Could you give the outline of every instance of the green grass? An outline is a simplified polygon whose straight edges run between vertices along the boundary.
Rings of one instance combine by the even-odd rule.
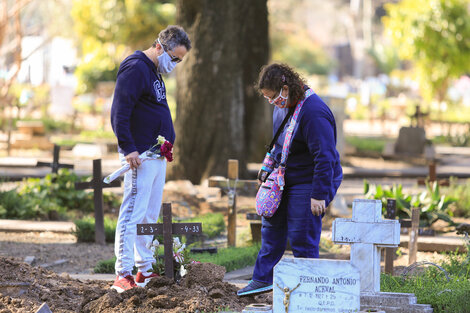
[[[382,153],[386,144],[390,140],[382,137],[366,137],[350,136],[346,136],[345,139],[346,143],[354,147],[358,153]]]
[[[180,222],[190,223],[191,222],[200,222],[202,225],[202,229],[203,233],[206,237],[210,239],[214,238],[218,236],[223,232],[224,232],[226,228],[223,213],[209,213],[204,215],[199,216],[189,219],[184,219]]]
[[[74,222],[76,227],[73,234],[77,237],[77,242],[95,242],[95,221],[94,217],[86,217],[81,219]],[[115,236],[116,225],[117,221],[106,217],[104,218],[105,236],[106,242],[110,243],[114,242]]]
[[[256,245],[245,247],[232,247],[219,249],[216,254],[205,253],[199,254],[190,254],[190,258],[203,263],[210,263],[226,267],[226,272],[228,272],[254,265],[256,260],[257,255],[260,248],[260,244],[254,244]],[[94,269],[94,273],[114,273],[115,256],[112,258],[107,260],[99,261]],[[163,247],[159,246],[159,255],[163,255]]]
[[[414,293],[419,303],[424,304],[430,304],[433,308],[435,313],[445,313],[449,312],[456,313],[470,313],[470,251],[465,256],[457,252],[447,255],[446,260],[439,265],[446,271],[449,281],[443,271],[434,266],[430,266],[425,268],[420,268],[421,271],[412,275],[397,277],[384,274],[381,275],[381,291],[388,292]]]
[[[94,273],[105,273],[110,274],[115,272],[115,267],[116,257],[113,257],[113,258],[105,260],[99,261],[95,267],[94,268]]]
[[[463,217],[470,218],[470,179],[468,179],[464,182],[459,182],[458,178],[452,177],[450,179],[450,186],[445,189],[443,187],[445,193],[456,200],[451,206],[450,209],[454,216],[459,217]]]
[[[36,219],[43,216],[47,213],[33,203],[32,200],[27,197],[23,197],[19,195],[16,189],[11,190],[7,191],[0,191],[0,218],[7,219]]]
[[[404,279],[383,274],[381,277],[381,292],[414,293],[418,300],[418,303],[425,304],[430,304],[433,308],[435,313],[445,313],[449,312],[458,313],[466,313],[470,312],[470,281],[467,279],[459,279],[455,278],[448,282],[443,278],[438,279],[430,277],[426,274],[415,277]]]
[[[215,254],[204,253],[200,254],[195,254],[190,256],[195,260],[204,263],[211,263],[219,265],[225,267],[227,272],[246,267],[254,265],[260,248],[260,243],[251,246],[243,247],[230,247],[217,250],[219,251]]]

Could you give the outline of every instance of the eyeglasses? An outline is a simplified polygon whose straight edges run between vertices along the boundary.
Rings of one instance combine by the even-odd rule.
[[[169,55],[172,62],[179,63],[183,60],[178,57],[171,54],[169,50],[168,52],[163,45],[161,43],[159,39],[158,38],[158,43],[162,46],[163,50]]]
[[[178,57],[171,54],[170,53],[168,50],[167,53],[169,55],[172,62],[179,63],[183,60]]]
[[[273,99],[269,98],[271,97],[264,96],[268,101],[270,104],[274,104],[279,98],[280,97],[282,96],[282,87],[279,94],[279,95]]]

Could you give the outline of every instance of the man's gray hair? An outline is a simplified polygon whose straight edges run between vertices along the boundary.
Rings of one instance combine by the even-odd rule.
[[[158,38],[153,45],[155,47],[159,40],[161,44],[166,51],[171,50],[178,46],[184,46],[188,52],[191,48],[191,42],[187,34],[181,26],[174,25],[170,25],[159,33]]]

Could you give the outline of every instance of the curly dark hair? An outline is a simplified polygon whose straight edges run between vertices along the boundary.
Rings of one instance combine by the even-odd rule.
[[[289,89],[289,100],[288,107],[292,107],[305,97],[304,85],[306,84],[304,79],[288,65],[280,63],[275,63],[263,66],[259,75],[258,82],[255,87],[261,92],[261,89],[266,89],[274,91],[279,91],[285,85],[287,85]]]

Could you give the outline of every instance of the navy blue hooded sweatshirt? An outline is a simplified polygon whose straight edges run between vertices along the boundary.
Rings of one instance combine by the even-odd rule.
[[[126,155],[137,150],[140,154],[152,147],[156,142],[159,135],[164,136],[169,142],[174,143],[175,135],[171,114],[167,102],[165,85],[161,76],[157,71],[155,64],[141,51],[136,51],[135,53],[127,57],[121,64],[117,75],[117,79],[111,111],[111,124],[114,132],[118,140],[118,151]]]
[[[311,197],[318,200],[325,200],[326,206],[332,201],[342,180],[342,170],[340,162],[339,154],[336,149],[336,126],[334,117],[330,109],[321,99],[318,95],[314,94],[305,100],[298,119],[286,164],[285,178],[287,187],[298,184],[312,184]],[[277,131],[288,111],[288,108],[281,109],[275,106],[273,114],[273,134]],[[284,143],[285,133],[290,122],[289,120],[276,142],[274,150],[274,159],[280,164],[283,141]]]

